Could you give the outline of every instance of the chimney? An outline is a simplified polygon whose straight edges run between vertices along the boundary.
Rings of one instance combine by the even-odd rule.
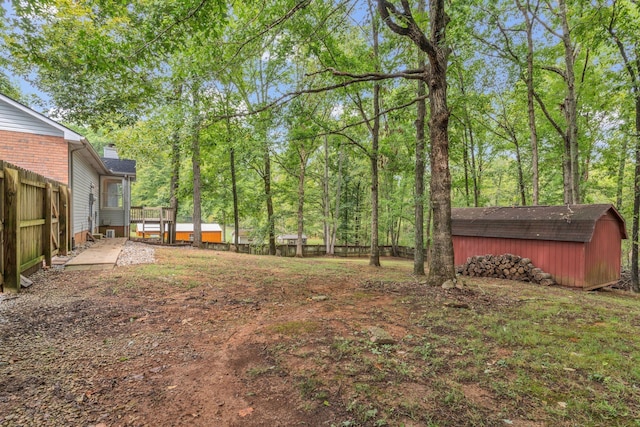
[[[115,145],[116,144],[111,143],[104,147],[104,158],[115,159],[119,159]]]

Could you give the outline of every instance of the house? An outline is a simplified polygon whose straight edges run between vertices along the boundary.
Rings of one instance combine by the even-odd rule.
[[[238,236],[238,244],[252,244],[254,241],[252,234],[253,230],[241,229],[239,229]],[[235,231],[233,231],[232,234],[231,243],[235,243]]]
[[[464,264],[469,256],[490,254],[497,255],[508,253],[529,258],[535,266],[551,274],[558,284],[586,289],[595,289],[619,280],[621,267],[621,240],[627,238],[624,219],[611,204],[589,205],[501,207],[481,208],[452,208],[452,230],[455,261],[456,266]]]
[[[296,234],[283,234],[285,235],[280,235],[276,237],[276,239],[277,243],[282,244],[292,245],[296,245],[298,240],[298,235]],[[305,245],[307,244],[307,236],[303,234],[302,237],[302,244]]]
[[[136,177],[136,160],[120,159],[113,144],[111,144],[104,148],[104,155],[101,159],[103,163],[109,171],[111,175],[105,175],[101,177],[100,206],[100,221],[99,232],[107,236],[112,235],[115,237],[129,237],[129,233],[131,198],[131,187]]]
[[[201,226],[201,232],[202,242],[218,243],[222,242],[222,229],[218,224],[212,223],[203,223]],[[193,242],[194,238],[194,227],[192,223],[176,223],[176,242]],[[160,234],[160,224],[139,224],[136,232],[138,237],[143,238],[159,238]],[[166,227],[165,228],[165,240],[167,232]]]
[[[135,178],[135,161],[129,160],[117,165],[113,164],[109,166],[101,159],[85,137],[45,116],[0,93],[0,159],[68,185],[71,190],[71,215],[72,245],[86,241],[90,234],[97,233],[102,225],[109,225],[103,229],[114,229],[113,236],[127,236],[127,218],[130,201],[130,184]]]

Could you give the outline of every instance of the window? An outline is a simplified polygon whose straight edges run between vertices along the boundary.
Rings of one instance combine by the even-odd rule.
[[[121,179],[106,179],[103,181],[102,198],[102,207],[107,208],[123,208],[123,185]]]

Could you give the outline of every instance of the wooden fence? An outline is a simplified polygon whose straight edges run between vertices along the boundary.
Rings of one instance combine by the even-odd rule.
[[[39,267],[43,261],[50,266],[52,257],[58,254],[66,255],[70,246],[71,237],[69,220],[71,215],[70,192],[67,186],[0,160],[0,290],[18,292],[20,288],[20,273]]]
[[[334,247],[334,256],[341,257],[368,257],[370,253],[370,246],[344,246],[340,245]],[[398,246],[394,253],[393,246],[379,246],[379,252],[381,256],[394,256],[402,258],[413,259],[414,255],[414,248]],[[237,247],[237,252],[258,255],[268,255],[268,245],[258,246],[246,244],[239,244]],[[326,247],[323,245],[303,245],[303,257],[317,257],[326,255]],[[289,257],[295,257],[296,251],[296,245],[277,245],[276,250],[278,256]],[[203,248],[221,251],[231,251],[231,243],[203,243]]]

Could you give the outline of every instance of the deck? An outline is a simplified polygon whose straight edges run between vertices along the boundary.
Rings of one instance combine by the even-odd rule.
[[[158,231],[163,230],[169,231],[167,238],[169,241],[173,241],[175,237],[174,222],[174,209],[169,207],[149,207],[140,206],[138,207],[130,207],[130,224],[142,224],[142,230],[147,230],[147,225],[158,225]],[[165,237],[165,233],[161,233],[162,241]]]

